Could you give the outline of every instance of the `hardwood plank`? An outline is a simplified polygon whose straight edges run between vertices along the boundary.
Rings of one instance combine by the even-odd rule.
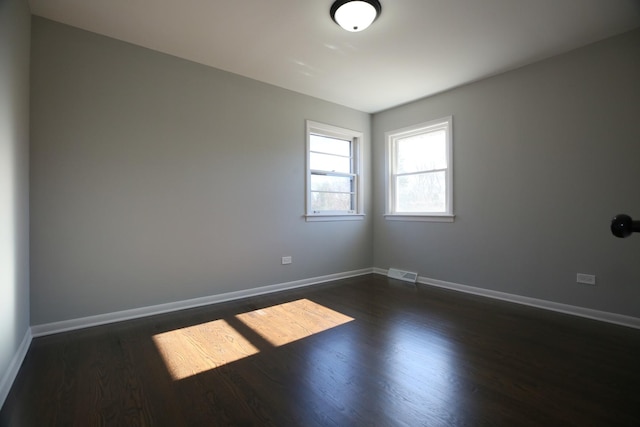
[[[640,330],[628,328],[420,285],[415,287],[377,275],[369,275],[318,286],[94,328],[34,339],[8,398],[0,411],[0,426],[345,426],[350,425],[414,426],[489,425],[520,426],[640,426]]]

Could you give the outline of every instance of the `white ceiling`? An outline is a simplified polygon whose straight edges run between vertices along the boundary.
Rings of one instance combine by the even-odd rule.
[[[330,19],[329,12],[332,0],[29,0],[33,14],[285,88],[367,112],[376,112],[555,55],[640,26],[640,0],[382,0],[382,15],[369,29],[358,33],[345,32]]]

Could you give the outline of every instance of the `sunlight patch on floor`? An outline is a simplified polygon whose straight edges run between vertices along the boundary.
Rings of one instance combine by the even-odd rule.
[[[252,343],[227,323],[224,319],[209,322],[154,335],[153,340],[172,378],[178,380],[207,371],[258,353],[259,351]]]
[[[234,316],[258,334],[272,345],[276,347],[290,343],[349,322],[355,319],[306,299],[302,299]]]
[[[240,314],[226,320],[221,319],[174,330],[154,335],[152,338],[173,380],[180,380],[258,354],[261,348],[279,347],[349,322],[355,319],[306,299],[298,300]]]

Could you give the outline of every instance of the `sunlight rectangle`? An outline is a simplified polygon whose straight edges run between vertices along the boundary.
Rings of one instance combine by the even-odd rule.
[[[266,350],[284,345],[347,323],[355,319],[306,299],[298,300],[240,314],[230,317],[156,334],[152,338],[154,343],[166,366],[169,373],[174,380],[179,380],[223,366],[260,353],[260,349]]]
[[[153,336],[154,343],[163,359],[172,379],[178,380],[207,371],[258,353],[258,349],[246,338],[232,327],[224,319],[218,320],[170,331]]]
[[[349,322],[355,319],[316,303],[307,299],[301,299],[237,315],[235,317],[258,334],[264,339],[276,347],[290,343]]]

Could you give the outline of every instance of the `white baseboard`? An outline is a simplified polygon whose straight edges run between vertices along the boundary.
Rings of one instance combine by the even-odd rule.
[[[30,329],[27,329],[22,341],[10,363],[7,370],[0,380],[0,408],[3,406],[17,375],[29,348],[33,337]]]
[[[565,304],[496,291],[465,285],[419,276],[417,282],[423,284],[476,295],[535,307],[567,314],[639,329],[640,329],[640,318]],[[388,270],[377,268],[372,269],[375,274],[386,275]]]
[[[373,273],[373,268],[363,269],[295,281],[239,291],[168,303],[98,315],[31,326],[32,337],[37,337],[95,326],[177,311],[250,297],[324,283],[331,281]]]

